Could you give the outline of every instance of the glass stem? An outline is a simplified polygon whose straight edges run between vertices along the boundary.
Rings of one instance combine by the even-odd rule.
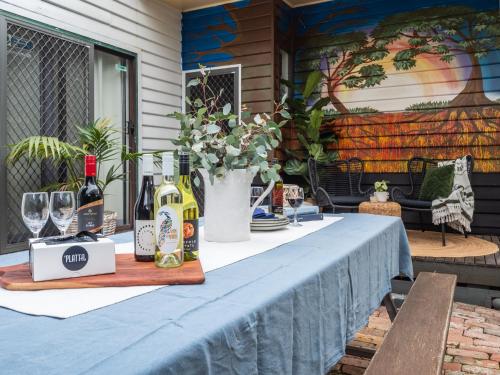
[[[294,208],[294,225],[297,225],[298,224],[297,217],[297,210],[298,212],[297,208]]]
[[[36,232],[33,233],[35,239],[38,239],[39,237],[39,232],[34,233]]]

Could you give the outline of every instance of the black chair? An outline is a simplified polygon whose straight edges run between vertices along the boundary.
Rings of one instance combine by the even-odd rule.
[[[391,193],[392,199],[401,205],[402,210],[417,212],[419,216],[420,225],[423,232],[424,231],[423,222],[423,213],[431,213],[431,209],[432,201],[425,201],[419,199],[420,190],[425,176],[426,169],[429,167],[433,167],[437,166],[437,161],[432,159],[428,159],[420,157],[414,157],[408,161],[407,167],[410,186],[409,191],[405,191],[399,187],[394,187]],[[467,155],[467,170],[470,181],[471,179],[474,163],[473,157],[471,155]],[[442,243],[444,247],[446,244],[446,240],[445,236],[446,232],[446,225],[441,223]],[[466,237],[468,236],[464,231]]]
[[[336,209],[346,209],[352,211],[357,211],[359,204],[369,200],[369,195],[372,191],[372,188],[364,192],[361,187],[362,179],[364,171],[364,164],[362,160],[357,158],[353,158],[346,160],[338,160],[327,164],[319,163],[311,157],[308,161],[309,174],[312,193],[319,207],[332,207],[334,213]]]

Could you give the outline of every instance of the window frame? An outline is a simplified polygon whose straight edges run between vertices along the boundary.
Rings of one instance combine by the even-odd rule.
[[[207,67],[203,69],[207,71],[214,72],[216,73],[210,75],[218,75],[232,73],[235,75],[234,102],[238,109],[236,114],[238,117],[239,121],[241,121],[241,109],[242,105],[241,101],[242,91],[241,78],[241,74],[242,64],[233,64],[231,65],[226,65],[214,67]],[[197,73],[201,72],[201,69],[192,69],[188,70],[182,70],[182,113],[186,113],[186,92],[188,80]]]
[[[62,39],[85,46],[89,48],[89,118],[94,118],[94,49],[104,50],[123,57],[126,61],[129,74],[128,94],[129,118],[124,130],[127,134],[131,149],[138,152],[139,142],[138,126],[139,122],[138,58],[138,54],[115,46],[37,21],[29,18],[5,11],[0,9],[0,146],[0,196],[7,197],[7,182],[6,169],[4,165],[5,158],[8,152],[5,143],[7,129],[6,122],[7,110],[6,103],[7,99],[6,94],[7,59],[7,24],[11,23]],[[134,205],[137,194],[138,181],[135,163],[129,163],[128,174],[129,203],[127,209],[129,223],[117,227],[116,231],[132,230],[134,223]],[[27,249],[27,242],[9,243],[7,238],[8,231],[3,231],[0,235],[0,255]],[[6,228],[7,220],[7,215],[0,215],[0,227]],[[0,208],[5,210],[4,201],[0,198]]]

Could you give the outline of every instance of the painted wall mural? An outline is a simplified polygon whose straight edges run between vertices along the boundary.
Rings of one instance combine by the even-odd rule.
[[[324,76],[323,84],[317,94],[330,99],[330,103],[326,108],[331,119],[325,126],[338,135],[339,141],[330,148],[338,150],[341,158],[359,157],[366,161],[368,172],[405,172],[407,160],[413,156],[447,159],[470,153],[476,159],[475,170],[479,172],[500,172],[500,18],[497,0],[429,0],[411,1],[389,0],[338,0],[292,9],[279,0],[246,0],[183,14],[183,69],[194,69],[201,63],[206,65],[243,64],[242,101],[256,111],[269,111],[273,106],[273,53],[278,46],[294,49],[294,82],[300,85],[310,71],[320,69]],[[299,149],[299,142],[292,136],[287,147]],[[273,24],[277,27],[276,47],[273,43]]]
[[[325,79],[318,95],[330,98],[329,113],[333,118],[327,126],[339,135],[339,143],[331,147],[338,149],[342,158],[359,157],[367,161],[367,171],[372,172],[403,172],[406,168],[405,161],[414,156],[421,156],[446,159],[470,153],[476,158],[476,172],[500,172],[500,35],[500,20],[497,2],[492,0],[466,1],[441,1],[425,0],[416,2],[385,1],[336,1],[295,9],[296,45],[295,82],[300,84],[311,70],[322,70]]]

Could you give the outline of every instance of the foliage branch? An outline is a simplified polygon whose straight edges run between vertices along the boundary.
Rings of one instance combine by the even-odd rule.
[[[215,177],[223,178],[228,171],[239,169],[248,169],[254,173],[259,173],[263,182],[280,179],[278,172],[281,168],[279,164],[269,165],[268,160],[268,153],[277,148],[282,140],[281,128],[286,124],[291,115],[287,112],[286,97],[276,104],[274,114],[257,114],[252,119],[248,112],[243,112],[240,119],[233,113],[230,103],[221,103],[223,91],[215,92],[208,83],[210,73],[205,67],[201,66],[201,76],[190,81],[186,87],[197,87],[197,91],[201,93],[200,97],[193,99],[186,97],[186,103],[189,109],[186,113],[176,112],[168,116],[175,118],[180,121],[181,128],[179,137],[171,140],[174,144],[191,153],[194,168],[203,168],[208,171],[212,184]],[[281,122],[274,121],[278,117],[282,117]]]

